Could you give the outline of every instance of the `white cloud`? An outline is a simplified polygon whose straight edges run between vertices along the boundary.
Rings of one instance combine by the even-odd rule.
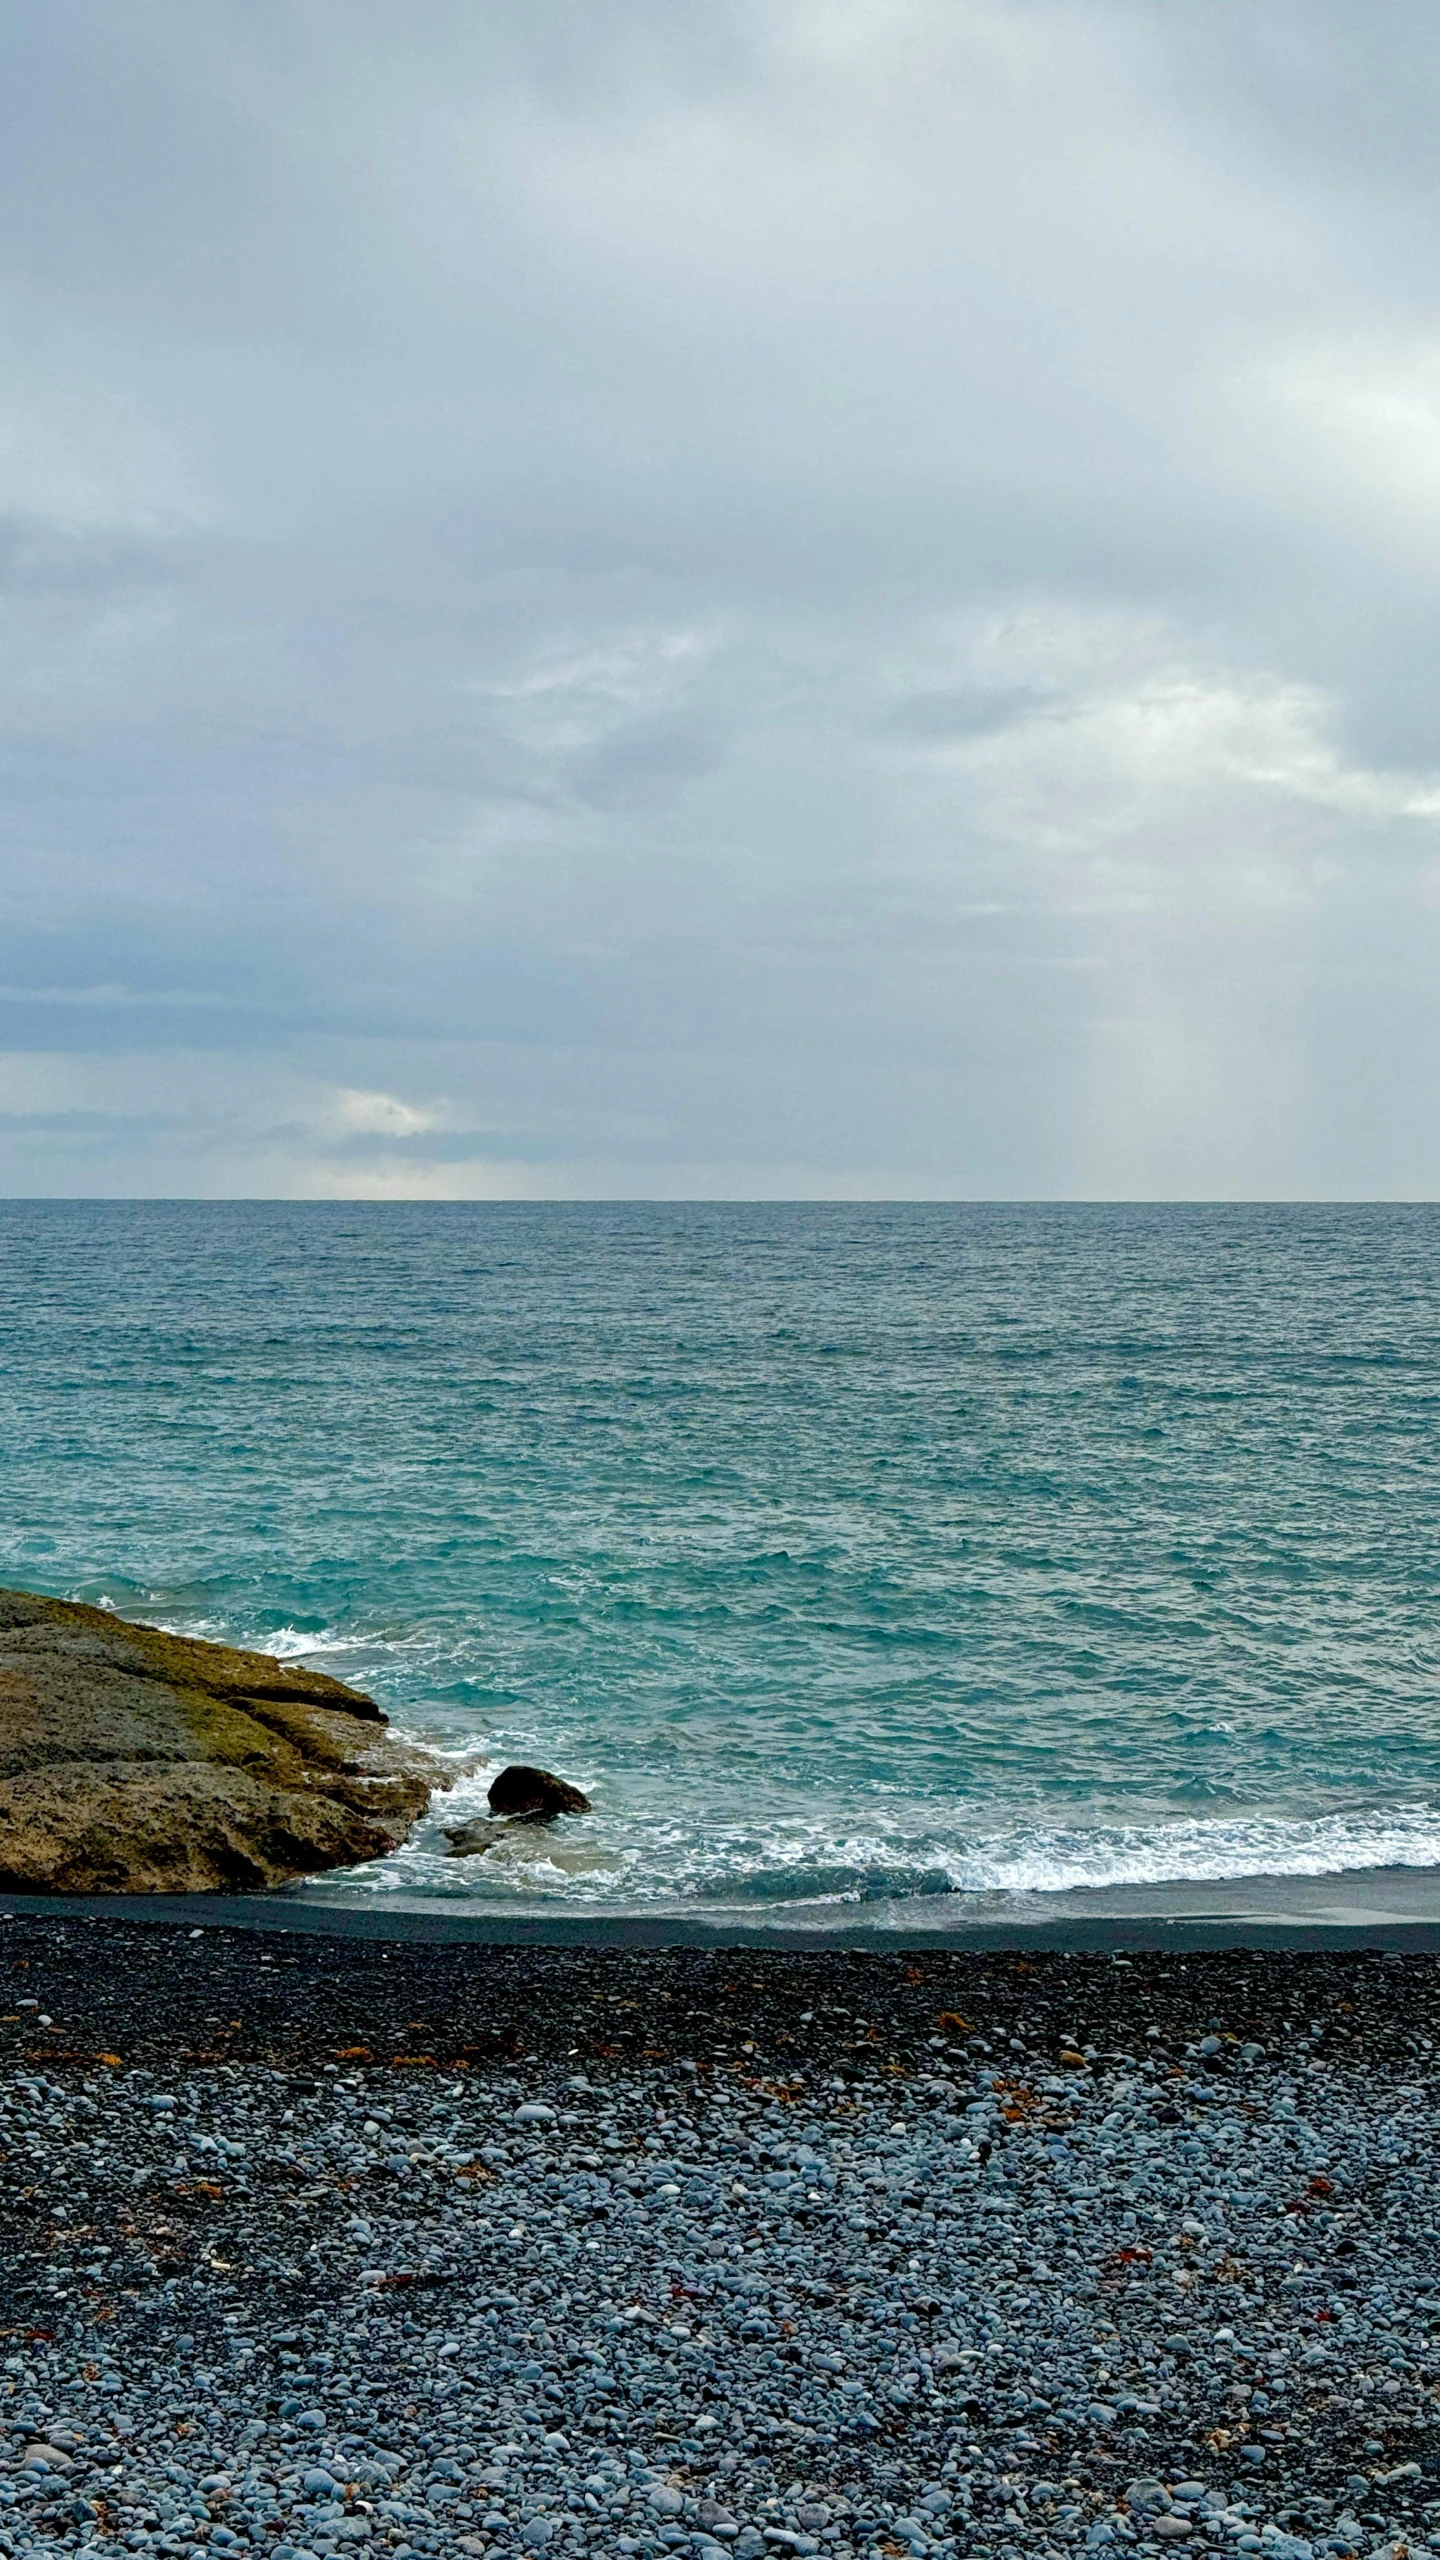
[[[373,1135],[390,1139],[409,1140],[440,1127],[444,1114],[435,1106],[414,1106],[391,1094],[344,1088],[335,1095],[331,1115],[336,1131],[345,1136]]]

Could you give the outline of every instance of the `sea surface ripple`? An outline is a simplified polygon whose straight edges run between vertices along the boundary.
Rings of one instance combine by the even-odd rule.
[[[399,1724],[444,1745],[461,1775],[425,1831],[395,1858],[312,1892],[405,1892],[598,1908],[903,1904],[921,1896],[1439,1862],[1440,1211],[1436,1207],[105,1203],[0,1203],[0,1579],[313,1660],[376,1694]],[[446,1858],[442,1826],[475,1811],[503,1759],[541,1760],[583,1784],[597,1806],[542,1858]]]

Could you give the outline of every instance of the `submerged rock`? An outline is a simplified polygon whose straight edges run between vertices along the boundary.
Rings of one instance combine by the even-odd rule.
[[[590,1800],[578,1789],[547,1771],[517,1763],[502,1770],[488,1790],[488,1802],[493,1816],[547,1821],[565,1814],[582,1814],[590,1811]]]
[[[0,1888],[7,1892],[180,1892],[266,1888],[387,1854],[407,1837],[445,1776],[387,1737],[385,1717],[373,1700],[307,1667],[126,1622],[106,1611],[35,1594],[0,1590]]]
[[[537,1843],[548,1836],[543,1826],[518,1824],[481,1816],[446,1828],[447,1856],[465,1856],[486,1854],[502,1840],[522,1832],[533,1830]]]
[[[540,1821],[489,1819],[481,1817],[445,1830],[448,1857],[488,1855],[492,1866],[523,1869],[539,1865],[568,1875],[618,1869],[621,1862],[616,1853],[585,1845],[573,1845],[558,1840],[550,1825]]]

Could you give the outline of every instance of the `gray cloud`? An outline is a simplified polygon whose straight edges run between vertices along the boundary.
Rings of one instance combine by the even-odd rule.
[[[927,690],[908,694],[880,715],[875,733],[918,744],[945,745],[998,732],[1046,711],[1051,699],[1019,688],[977,688],[970,690]]]
[[[1440,317],[1432,130],[1440,36],[1416,0],[1371,23],[1334,0],[1221,0],[1201,13],[1081,0],[540,0],[519,12],[318,0],[304,11],[83,1],[0,30],[0,629],[6,829],[0,884],[0,1186],[15,1190],[1176,1193],[1434,1192],[1440,722],[1432,676],[1440,615]]]

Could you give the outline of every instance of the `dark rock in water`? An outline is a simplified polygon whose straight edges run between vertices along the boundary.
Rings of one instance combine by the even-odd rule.
[[[495,1865],[512,1870],[532,1865],[547,1867],[553,1874],[584,1874],[618,1868],[620,1861],[610,1852],[588,1845],[577,1845],[559,1839],[553,1819],[480,1817],[445,1830],[448,1857],[491,1856]]]
[[[448,1844],[446,1854],[452,1856],[483,1855],[497,1842],[523,1826],[508,1824],[499,1820],[477,1817],[459,1825],[447,1827],[444,1835]]]
[[[446,1828],[447,1855],[459,1857],[484,1855],[493,1850],[522,1852],[527,1835],[533,1835],[533,1855],[545,1856],[549,1827],[560,1814],[589,1812],[589,1800],[582,1792],[547,1771],[515,1763],[501,1771],[488,1791],[489,1814]]]
[[[582,1792],[547,1771],[523,1765],[512,1765],[501,1771],[487,1793],[491,1813],[499,1817],[549,1821],[562,1814],[583,1814],[590,1810],[590,1801]]]
[[[445,1830],[448,1856],[482,1855],[498,1847],[512,1852],[522,1851],[527,1839],[533,1842],[535,1855],[545,1855],[552,1837],[552,1822],[542,1817],[499,1818],[492,1816],[481,1816]]]
[[[108,1611],[23,1592],[0,1591],[0,1890],[7,1892],[184,1892],[270,1888],[317,1871],[356,1864],[387,1854],[408,1836],[443,1778],[422,1753],[396,1746],[374,1701],[309,1668],[123,1621]]]

